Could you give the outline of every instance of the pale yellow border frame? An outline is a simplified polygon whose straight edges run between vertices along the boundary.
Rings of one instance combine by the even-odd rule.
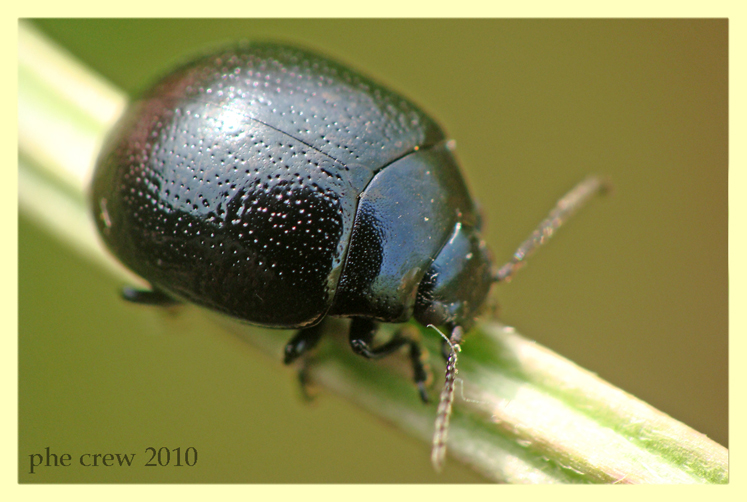
[[[130,1],[120,4],[72,0],[53,2],[46,0],[29,0],[5,6],[0,31],[3,67],[10,76],[2,79],[2,135],[2,178],[7,191],[3,199],[17,209],[17,77],[17,20],[24,17],[146,16],[151,17],[240,17],[244,16],[295,17],[530,17],[711,17],[729,18],[729,129],[731,138],[729,152],[729,236],[730,332],[729,345],[730,391],[729,395],[730,429],[730,482],[728,486],[611,488],[489,486],[355,485],[135,485],[18,485],[17,448],[18,333],[17,214],[5,215],[0,224],[0,235],[9,237],[0,247],[3,284],[0,293],[3,324],[0,375],[1,401],[4,405],[0,421],[0,493],[4,500],[118,500],[175,498],[180,501],[233,497],[249,500],[279,499],[380,501],[384,496],[389,500],[468,500],[475,499],[528,500],[542,498],[546,500],[583,499],[628,500],[632,497],[649,499],[669,497],[685,500],[717,497],[721,500],[746,500],[743,453],[746,442],[741,428],[733,425],[747,422],[745,415],[745,379],[747,368],[742,362],[747,352],[747,325],[744,306],[747,301],[745,289],[747,199],[743,195],[747,189],[746,129],[745,125],[746,7],[739,0],[712,0],[705,2],[675,2],[671,0],[628,0],[624,2],[592,2],[585,0],[514,2],[416,0],[408,2],[387,0],[371,2],[286,0],[281,3],[226,0],[191,6],[181,2]]]

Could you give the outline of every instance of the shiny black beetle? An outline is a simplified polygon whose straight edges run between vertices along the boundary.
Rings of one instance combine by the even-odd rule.
[[[242,45],[196,60],[167,75],[130,108],[103,149],[93,179],[93,209],[102,239],[118,258],[152,285],[152,291],[125,290],[126,299],[155,305],[187,300],[255,325],[301,329],[285,348],[285,363],[290,363],[314,346],[322,335],[321,322],[326,316],[351,317],[350,344],[355,352],[370,359],[385,356],[407,345],[422,399],[427,402],[426,376],[418,343],[400,334],[381,346],[372,346],[377,322],[401,323],[413,318],[425,325],[445,326],[450,332],[444,344],[447,367],[437,419],[432,459],[437,469],[442,465],[456,373],[456,358],[463,332],[471,327],[494,282],[509,279],[525,257],[549,237],[564,219],[604,185],[592,177],[568,194],[515,254],[513,260],[496,270],[480,233],[480,218],[441,128],[414,104],[348,68],[310,52],[272,43]]]
[[[163,304],[173,298],[190,301],[259,326],[301,329],[286,347],[285,362],[292,361],[314,345],[321,335],[320,322],[327,316],[351,317],[350,344],[355,352],[369,358],[380,357],[409,344],[417,384],[426,400],[419,346],[401,335],[380,347],[372,347],[377,321],[401,323],[413,317],[421,323],[468,329],[485,300],[494,279],[490,255],[480,235],[480,219],[442,129],[414,104],[363,76],[329,59],[292,47],[265,43],[241,45],[194,61],[166,76],[131,107],[100,155],[93,181],[93,208],[100,233],[113,254],[152,285],[151,292],[127,290],[129,300]]]

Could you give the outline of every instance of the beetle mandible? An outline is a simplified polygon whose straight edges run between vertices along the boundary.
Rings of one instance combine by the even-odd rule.
[[[444,353],[455,357],[454,348],[479,314],[494,282],[508,278],[528,253],[558,226],[565,213],[540,227],[510,263],[496,271],[481,233],[481,220],[442,129],[415,104],[343,65],[302,49],[271,43],[244,43],[183,65],[160,80],[130,107],[102,149],[92,181],[92,206],[97,226],[106,245],[123,263],[150,283],[151,291],[124,289],[127,300],[157,305],[186,300],[258,326],[300,329],[285,348],[285,363],[290,363],[315,346],[322,334],[321,323],[326,316],[351,317],[349,340],[353,351],[367,358],[379,358],[407,346],[422,400],[427,401],[426,375],[418,342],[400,334],[378,347],[373,342],[378,322],[401,323],[413,318],[424,325],[445,326],[450,334]]]

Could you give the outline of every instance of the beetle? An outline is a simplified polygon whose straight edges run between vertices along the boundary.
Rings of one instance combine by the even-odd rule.
[[[485,304],[493,283],[507,279],[541,239],[530,238],[527,250],[497,271],[481,234],[481,219],[443,130],[415,104],[344,65],[303,49],[272,43],[243,43],[186,63],[161,79],[129,108],[102,149],[92,180],[92,209],[102,241],[119,260],[150,283],[152,290],[124,289],[126,300],[161,305],[182,301],[192,302],[254,325],[299,330],[286,346],[284,358],[286,365],[308,352],[322,337],[322,322],[327,316],[351,318],[348,338],[353,352],[374,360],[408,346],[415,380],[423,402],[428,400],[420,344],[401,333],[379,346],[373,343],[378,323],[402,323],[412,318],[424,325],[445,326],[449,332],[444,344],[448,370],[439,413],[441,428],[448,424],[458,344]],[[562,217],[544,225],[552,230]]]
[[[485,301],[493,281],[491,256],[480,234],[480,218],[442,129],[414,104],[356,72],[312,52],[272,43],[251,43],[233,47],[186,64],[164,78],[131,107],[102,151],[93,178],[93,208],[101,236],[114,255],[153,286],[153,292],[126,290],[128,300],[162,304],[172,298],[190,301],[255,325],[301,329],[285,348],[285,363],[293,361],[315,345],[322,333],[321,322],[326,316],[351,317],[350,344],[355,352],[367,358],[383,357],[409,344],[416,382],[425,401],[425,374],[416,342],[400,335],[380,346],[372,346],[377,322],[400,323],[414,317],[419,323],[469,328]]]

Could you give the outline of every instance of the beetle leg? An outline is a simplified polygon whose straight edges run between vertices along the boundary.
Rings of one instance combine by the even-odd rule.
[[[284,363],[289,364],[313,348],[317,344],[323,333],[322,327],[323,322],[314,326],[300,330],[286,345],[284,351]]]
[[[370,359],[378,359],[393,353],[405,345],[409,345],[410,349],[409,353],[414,374],[414,380],[419,390],[420,397],[424,403],[428,403],[428,398],[425,383],[427,379],[427,374],[421,359],[422,352],[419,344],[415,341],[398,333],[388,342],[378,347],[372,347],[373,339],[377,331],[377,325],[373,320],[365,318],[352,318],[349,337],[352,350],[357,354]]]
[[[131,287],[124,287],[121,292],[122,297],[126,300],[135,303],[154,306],[161,306],[165,307],[175,305],[181,303],[165,293],[155,288],[151,290],[139,289]]]
[[[322,335],[324,330],[322,328],[323,322],[314,326],[300,330],[296,334],[286,345],[284,351],[284,364],[288,365],[300,357],[307,353],[316,346]],[[303,397],[308,401],[312,400],[313,394],[310,390],[312,386],[309,378],[308,369],[308,359],[304,358],[302,366],[298,371],[298,379]]]

